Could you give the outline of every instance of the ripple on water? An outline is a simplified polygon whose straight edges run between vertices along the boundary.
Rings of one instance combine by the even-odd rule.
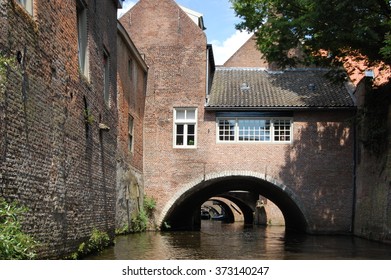
[[[241,223],[225,224],[219,221],[202,221],[201,231],[173,232],[151,232],[132,234],[124,236],[118,236],[114,246],[105,250],[98,255],[88,257],[88,259],[117,260],[141,260],[192,259],[196,260],[201,259],[270,259],[274,260],[289,259],[313,260],[322,259],[334,260],[341,259],[391,259],[391,246],[358,238],[347,236],[318,236],[298,234],[285,234],[285,227],[275,226],[264,227],[260,226],[254,226],[246,227]]]

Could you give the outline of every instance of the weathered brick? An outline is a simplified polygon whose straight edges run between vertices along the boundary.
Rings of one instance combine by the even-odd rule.
[[[115,202],[117,121],[116,74],[117,55],[116,50],[116,1],[85,1],[88,20],[88,43],[90,70],[90,77],[89,81],[80,74],[78,60],[76,1],[52,1],[34,0],[34,15],[30,15],[16,0],[1,1],[1,35],[0,40],[1,54],[16,61],[15,66],[8,71],[5,91],[1,92],[0,104],[1,118],[1,193],[7,200],[17,200],[30,209],[24,220],[24,229],[35,237],[40,244],[38,251],[40,258],[56,258],[65,256],[76,250],[79,244],[88,238],[93,228],[108,232],[113,238],[114,232],[114,215]],[[106,106],[103,97],[103,47],[110,53],[110,107]],[[84,115],[86,101],[94,118],[90,124],[86,124]],[[111,131],[102,131],[97,127],[100,121],[111,127]]]

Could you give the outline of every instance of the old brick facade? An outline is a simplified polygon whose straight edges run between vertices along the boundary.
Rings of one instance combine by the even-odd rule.
[[[203,108],[205,100],[207,47],[205,33],[171,0],[157,1],[139,1],[128,13],[121,17],[120,21],[128,32],[140,52],[145,54],[145,58],[149,67],[144,126],[144,183],[148,188],[145,193],[158,199],[157,209],[163,209],[163,202],[171,195],[171,185],[177,181],[177,176],[191,176],[191,174],[184,174],[180,167],[187,162],[201,160],[198,150],[172,149],[173,107],[193,106],[199,109],[198,120],[203,120]]]
[[[118,138],[117,161],[116,216],[116,229],[126,229],[127,227],[143,207],[143,196],[144,192],[143,183],[143,127],[147,73],[147,67],[144,61],[126,32],[120,23],[118,23],[118,74],[117,78],[118,90]]]
[[[355,209],[356,209],[355,215],[354,234],[366,238],[388,243],[391,243],[391,180],[390,176],[391,164],[391,112],[390,85],[385,85],[382,87],[371,89],[372,83],[377,83],[365,77],[359,84],[356,94],[359,108],[358,115],[356,144],[357,148],[356,159],[357,169]]]
[[[115,202],[117,123],[116,71],[117,65],[116,17],[119,1],[92,1],[86,0],[52,1],[34,0],[30,13],[17,0],[0,0],[1,27],[0,54],[16,62],[7,70],[5,87],[0,96],[0,171],[0,194],[9,201],[16,200],[30,209],[24,220],[24,229],[35,237],[40,244],[38,251],[40,258],[64,257],[77,250],[77,246],[88,238],[94,228],[107,232],[113,237],[115,225]],[[78,56],[80,39],[77,35],[84,36],[86,68],[80,69]]]
[[[144,168],[145,190],[147,194],[156,198],[158,202],[156,216],[159,225],[164,226],[165,222],[174,224],[178,227],[189,227],[194,221],[186,222],[197,216],[201,203],[210,197],[235,188],[257,192],[273,200],[283,211],[293,226],[297,221],[309,232],[349,232],[351,228],[353,200],[353,134],[348,119],[352,117],[354,110],[337,109],[325,106],[322,110],[303,108],[291,111],[293,122],[293,139],[291,143],[258,144],[254,143],[218,143],[217,138],[216,112],[212,110],[205,110],[205,99],[208,95],[208,57],[209,51],[204,33],[172,0],[155,1],[141,0],[127,13],[121,18],[121,22],[129,33],[139,50],[146,55],[149,72],[144,129],[145,144]],[[190,118],[196,115],[196,137],[191,136],[193,124],[186,128],[190,138],[183,145],[180,128],[175,136],[177,114],[189,114]],[[295,217],[295,213],[304,216],[301,220]]]

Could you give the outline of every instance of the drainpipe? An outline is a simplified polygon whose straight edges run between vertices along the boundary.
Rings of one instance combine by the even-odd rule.
[[[351,232],[354,236],[354,230],[356,211],[356,204],[357,194],[356,196],[357,188],[357,152],[358,154],[357,146],[358,148],[357,139],[357,125],[355,122],[353,125],[353,142],[354,140],[353,147],[353,181],[352,208],[351,227]]]

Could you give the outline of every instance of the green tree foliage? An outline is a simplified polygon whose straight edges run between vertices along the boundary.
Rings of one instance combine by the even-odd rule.
[[[4,198],[0,198],[0,259],[7,260],[14,260],[33,259],[37,256],[33,249],[36,247],[36,243],[33,238],[23,232],[21,228],[20,219],[27,210],[27,208],[19,206],[16,202],[8,203]]]
[[[236,28],[240,30],[255,32],[259,49],[269,61],[277,63],[281,66],[293,66],[300,61],[287,55],[289,50],[301,46],[304,52],[313,59],[309,63],[320,62],[332,62],[337,57],[343,57],[350,54],[359,53],[368,57],[370,62],[382,61],[389,65],[391,64],[391,0],[332,0],[326,1],[318,0],[230,0],[237,16],[242,19],[241,23],[237,24]],[[313,55],[320,50],[328,51],[329,55],[320,58]]]

